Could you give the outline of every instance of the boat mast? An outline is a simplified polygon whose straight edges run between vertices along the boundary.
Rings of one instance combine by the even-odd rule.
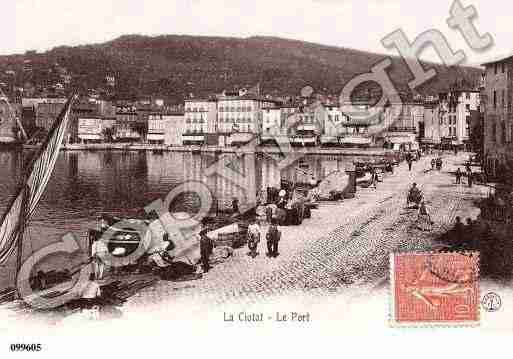
[[[26,221],[28,197],[29,192],[28,189],[28,185],[25,184],[23,190],[22,188],[23,193],[22,206],[20,213],[19,220],[19,230],[17,246],[16,274],[16,278],[17,277],[22,265],[23,253],[23,239],[27,221]]]

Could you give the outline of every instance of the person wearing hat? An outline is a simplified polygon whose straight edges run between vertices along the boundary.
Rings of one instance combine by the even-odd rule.
[[[279,195],[278,202],[277,204],[278,208],[284,209],[286,205],[287,201],[286,200],[286,191],[283,189],[279,191]]]
[[[420,202],[422,196],[421,192],[417,186],[417,184],[413,182],[412,187],[411,187],[407,196],[407,206],[409,206],[410,202],[417,204]]]
[[[233,214],[239,214],[240,212],[239,206],[239,202],[238,198],[234,197],[233,196],[232,205]]]
[[[275,219],[274,221],[273,219],[266,235],[268,252],[267,255],[270,257],[274,257],[274,258],[278,256],[278,246],[281,236],[281,232],[278,230]]]
[[[211,254],[212,254],[214,246],[213,242],[210,237],[208,237],[206,233],[207,233],[208,229],[204,228],[206,229],[201,230],[199,234],[200,238],[200,250],[201,260],[203,271],[204,273],[208,272],[211,267],[209,262]]]

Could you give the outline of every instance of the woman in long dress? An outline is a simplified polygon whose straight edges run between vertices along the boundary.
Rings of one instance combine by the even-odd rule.
[[[429,231],[432,229],[432,225],[433,223],[430,216],[428,212],[424,201],[422,201],[420,206],[419,209],[417,223],[417,227],[422,230],[425,231]]]

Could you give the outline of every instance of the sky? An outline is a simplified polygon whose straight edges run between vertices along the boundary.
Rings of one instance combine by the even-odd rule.
[[[260,35],[281,37],[393,55],[397,54],[396,50],[385,48],[381,43],[381,39],[397,29],[402,29],[411,41],[421,33],[431,29],[439,30],[445,35],[454,51],[463,50],[467,56],[466,64],[474,65],[513,51],[511,19],[513,15],[513,3],[502,0],[461,0],[463,6],[475,5],[478,15],[474,22],[480,34],[491,33],[495,44],[484,52],[476,52],[470,49],[459,32],[449,27],[446,22],[450,14],[451,0],[414,1],[410,0],[259,0],[255,1],[219,0],[91,0],[84,1],[56,0],[15,0],[2,5],[0,54],[22,53],[27,50],[43,51],[59,45],[76,45],[105,42],[124,34],[141,34],[146,35],[179,34],[246,37]],[[427,47],[420,55],[422,59],[440,62],[435,52]]]

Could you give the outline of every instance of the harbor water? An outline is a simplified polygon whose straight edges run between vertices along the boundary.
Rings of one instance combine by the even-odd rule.
[[[209,189],[218,204],[212,210],[228,208],[234,196],[243,204],[248,199],[248,195],[270,186],[278,187],[281,179],[306,183],[313,176],[317,181],[335,170],[344,171],[353,161],[362,159],[354,156],[336,156],[308,155],[284,165],[282,158],[265,155],[246,154],[239,156],[232,154],[177,152],[167,152],[156,154],[149,151],[142,152],[112,151],[71,151],[60,153],[54,172],[36,212],[30,221],[24,237],[24,259],[47,244],[58,242],[66,233],[73,233],[80,241],[83,251],[73,258],[58,254],[45,259],[37,269],[49,270],[69,268],[87,257],[87,230],[97,226],[96,217],[102,213],[126,217],[145,217],[144,207],[156,200],[165,198],[172,189],[183,183],[198,181],[204,183]],[[0,150],[0,212],[3,214],[15,193],[23,171],[32,156],[30,152]],[[199,207],[199,199],[193,193],[184,193],[171,201],[170,211],[194,213]],[[0,289],[14,285],[14,257],[0,268]],[[226,174],[235,173],[241,174],[242,181],[234,181],[222,175],[209,175],[207,169],[219,164],[223,156],[229,156],[222,164],[230,170]]]

